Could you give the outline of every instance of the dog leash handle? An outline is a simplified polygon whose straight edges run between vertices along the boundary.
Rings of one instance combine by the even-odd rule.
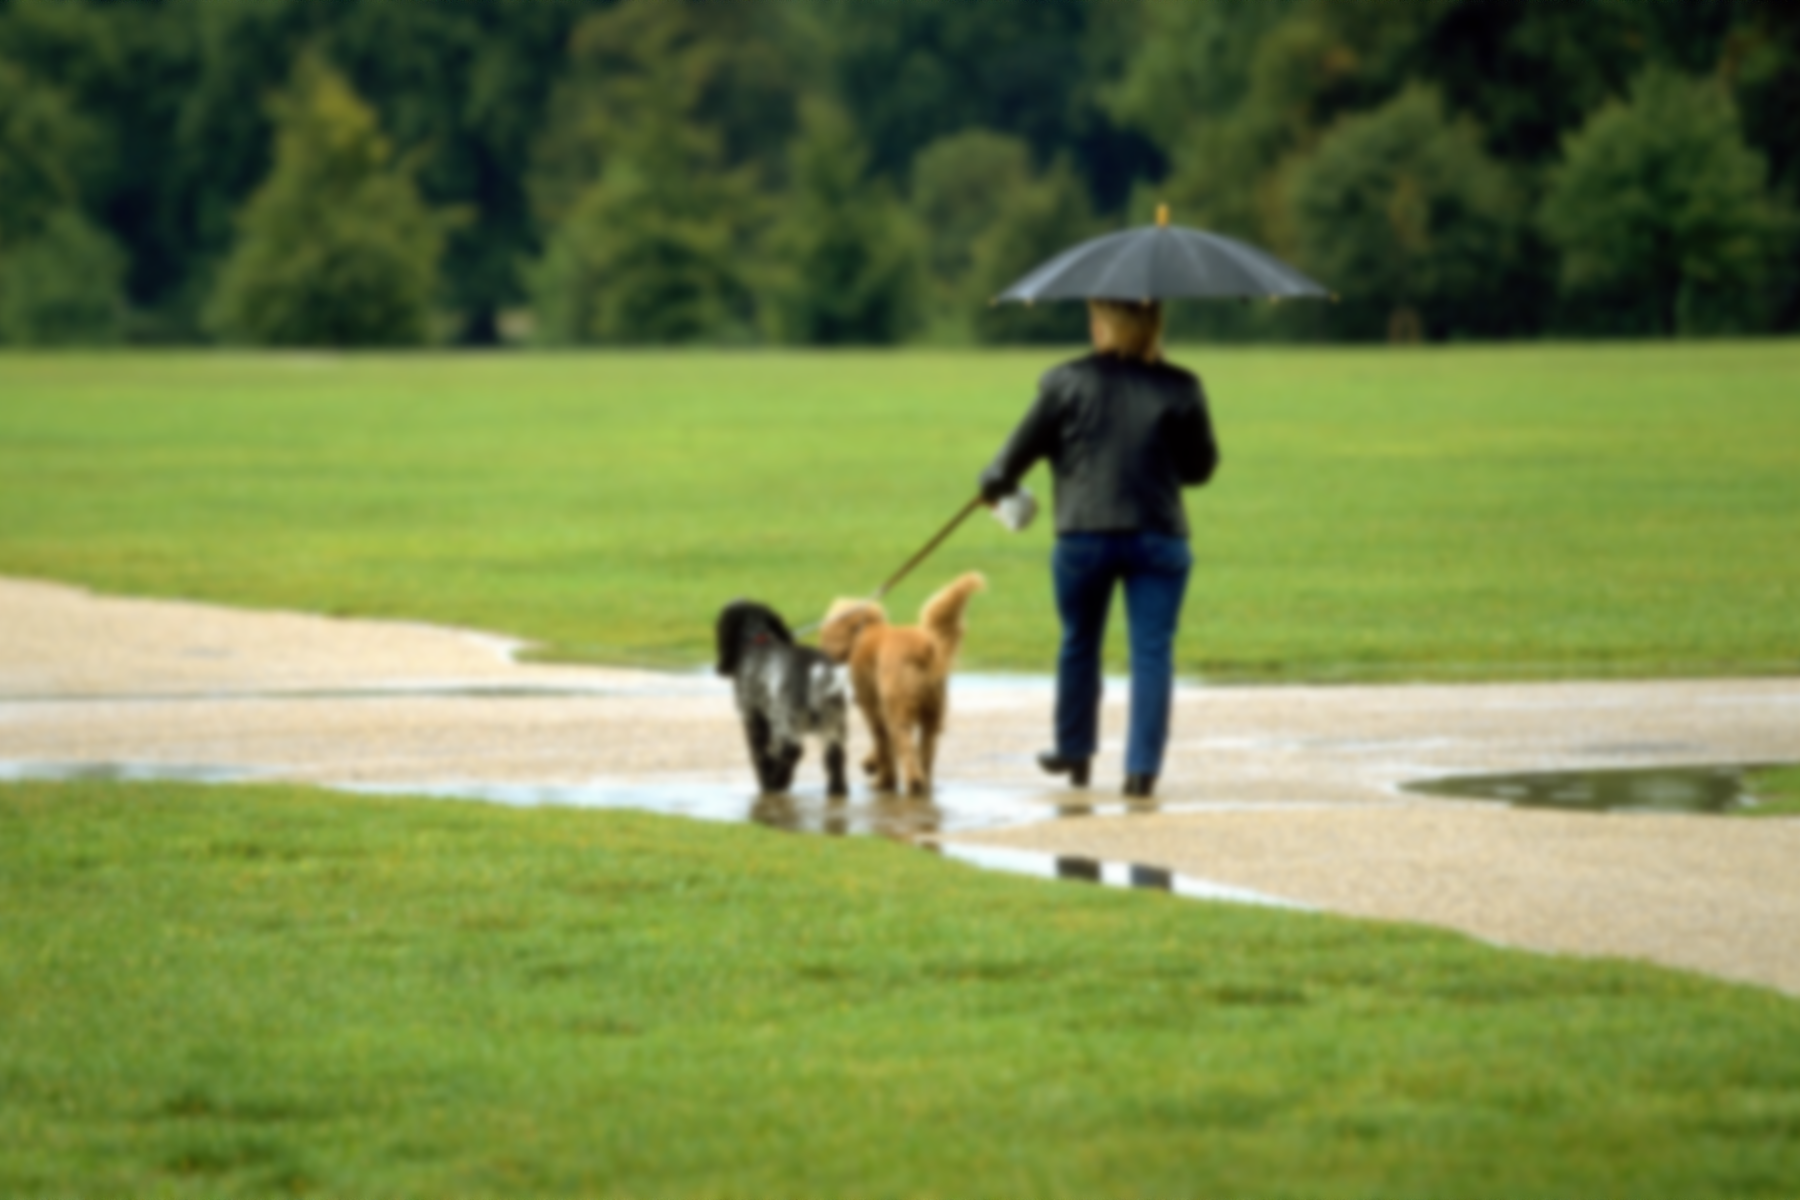
[[[927,557],[962,523],[978,508],[984,504],[984,498],[978,493],[930,540],[873,593],[871,599],[879,601],[901,581],[921,562]]]

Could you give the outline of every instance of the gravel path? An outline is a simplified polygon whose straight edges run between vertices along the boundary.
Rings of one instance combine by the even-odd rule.
[[[791,806],[754,798],[728,690],[710,675],[517,665],[504,638],[423,626],[100,597],[59,585],[0,579],[0,773],[30,774],[95,763],[212,771],[332,785],[458,791],[502,798],[621,803],[819,828],[860,828],[1152,866],[1336,912],[1441,925],[1512,945],[1553,952],[1634,957],[1800,993],[1800,820],[1559,813],[1429,799],[1397,790],[1406,781],[1450,774],[1800,760],[1800,679],[1454,686],[1181,688],[1164,784],[1153,808],[1126,812],[1115,793],[1123,731],[1122,693],[1107,705],[1097,789],[1081,794],[1048,786],[1031,763],[1048,727],[1049,686],[1039,679],[963,676],[956,685],[934,806],[859,796],[844,813],[825,806],[812,760]]]

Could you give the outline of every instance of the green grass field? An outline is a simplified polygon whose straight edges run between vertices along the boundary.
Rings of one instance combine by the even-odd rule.
[[[957,510],[1060,351],[365,357],[191,354],[0,358],[0,572],[88,583],[102,590],[458,623],[538,638],[551,658],[675,665],[703,662],[713,613],[731,597],[757,595],[804,621],[837,596],[869,592]],[[1220,476],[1190,500],[1198,562],[1178,653],[1184,673],[1222,679],[1457,679],[1783,672],[1800,669],[1800,388],[1800,342],[1435,349],[1428,351],[1190,348],[1176,355],[1206,379],[1225,455]],[[1017,537],[980,515],[893,597],[903,613],[958,570],[981,568],[993,585],[972,612],[968,660],[974,667],[1048,670],[1057,636],[1047,581],[1048,521]]]
[[[290,790],[94,785],[0,787],[0,1194],[19,1197],[300,1194],[368,1196],[1136,1196],[1616,1198],[1791,1197],[1800,1171],[1800,1007],[1789,998],[1644,966],[1511,953],[1443,932],[992,876],[881,841],[831,840],[630,815],[343,798]]]
[[[1757,816],[1800,816],[1800,766],[1753,771],[1748,780],[1750,792],[1756,802],[1754,807],[1735,810],[1739,814]]]
[[[1538,957],[1428,930],[987,876],[906,848],[623,815],[343,798],[299,789],[0,785],[0,1195],[1241,1196],[1290,1198],[1791,1197],[1800,1171],[1800,1007],[1789,997],[1641,965]],[[711,616],[727,598],[757,594],[803,620],[836,595],[869,591],[961,504],[1054,353],[460,356],[0,355],[0,573],[85,583],[105,591],[454,623],[535,637],[554,658],[687,666],[707,658]],[[1800,556],[1788,551],[1800,512],[1800,343],[1383,351],[1195,349],[1181,356],[1207,378],[1227,464],[1192,502],[1198,562],[1181,650],[1185,672],[1239,680],[1454,679],[1800,671]],[[1016,537],[979,517],[895,597],[903,611],[957,570],[984,569],[994,586],[972,612],[968,658],[979,667],[1048,670],[1054,645],[1045,525]],[[1792,770],[1756,777],[1760,814],[1800,805]]]

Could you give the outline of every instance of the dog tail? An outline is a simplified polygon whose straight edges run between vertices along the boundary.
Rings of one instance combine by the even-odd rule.
[[[963,614],[970,599],[976,592],[986,589],[986,580],[979,572],[969,572],[957,578],[927,599],[921,609],[920,624],[928,633],[944,655],[946,662],[953,661],[959,649],[964,635]]]

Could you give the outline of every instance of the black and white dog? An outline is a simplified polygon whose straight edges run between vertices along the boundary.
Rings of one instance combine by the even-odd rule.
[[[726,606],[717,617],[718,674],[734,678],[736,700],[757,777],[764,793],[786,792],[803,753],[802,739],[809,734],[821,738],[830,796],[848,795],[846,778],[847,690],[838,669],[817,649],[796,644],[787,626],[770,607],[750,601],[736,601]]]

